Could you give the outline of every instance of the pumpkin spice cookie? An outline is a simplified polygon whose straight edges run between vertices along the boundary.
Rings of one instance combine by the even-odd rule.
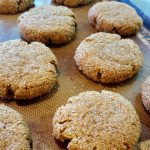
[[[94,5],[89,11],[88,16],[90,23],[95,27],[97,31],[108,32],[112,33],[116,33],[122,36],[129,36],[134,34],[139,31],[143,23],[142,19],[139,17],[134,9],[128,5],[123,3],[111,1],[112,2],[99,2]]]
[[[47,44],[51,43],[54,44],[63,44],[68,42],[72,39],[75,34],[76,28],[75,16],[73,12],[69,8],[62,6],[57,6],[59,7],[53,6],[40,6],[35,8],[34,8],[27,12],[26,12],[19,17],[18,22],[19,30],[22,38],[28,41],[38,41]]]
[[[30,146],[29,135],[29,130],[26,123],[23,118],[23,116],[16,111],[11,108],[7,106],[3,105],[0,104],[0,149],[3,150],[31,150]]]
[[[143,83],[141,87],[141,91],[142,101],[146,109],[146,110],[150,111],[150,75]]]
[[[20,40],[11,40],[13,41],[3,42],[5,43],[0,43],[0,97],[5,99],[31,99],[42,95],[45,94],[51,90],[55,84],[57,79],[56,80],[57,75],[56,70],[57,64],[57,60],[56,58],[50,49],[43,44],[38,42],[34,42],[30,44]]]
[[[131,78],[138,72],[142,64],[143,60],[143,56],[138,45],[132,40],[128,39],[121,39],[120,35],[101,32],[99,32],[88,37],[80,44],[75,53],[75,60],[78,67],[85,75],[94,80],[99,82],[106,83],[119,83]]]
[[[32,3],[33,5],[34,0],[0,0],[0,13],[3,14],[13,14],[24,11],[28,8],[31,7]]]
[[[92,2],[93,1],[95,0],[53,0],[54,3],[55,1],[55,3],[67,6],[72,7],[76,7],[88,4]]]
[[[101,91],[100,93],[95,91],[88,91],[79,94],[68,99],[68,103],[60,107],[56,112],[53,119],[53,134],[55,138],[63,142],[69,140],[67,149],[72,150],[108,150],[112,149],[117,150],[121,150],[125,149],[132,150],[137,141],[139,137],[141,128],[139,118],[131,103],[126,99],[119,94],[113,92],[107,91]]]

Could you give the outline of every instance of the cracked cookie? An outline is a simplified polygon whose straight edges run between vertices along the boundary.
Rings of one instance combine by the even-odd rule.
[[[150,75],[143,83],[141,87],[141,91],[142,101],[146,109],[146,110],[150,111]]]
[[[68,140],[68,150],[108,150],[112,149],[117,150],[132,150],[138,139],[140,134],[141,129],[140,124],[139,118],[137,114],[130,101],[129,101],[119,94],[113,92],[107,91],[101,91],[100,93],[95,91],[88,91],[79,94],[68,99],[68,103],[60,107],[56,112],[53,118],[53,134],[55,138],[63,142]]]
[[[143,61],[143,56],[138,45],[132,40],[128,39],[121,39],[120,35],[115,34],[100,32],[87,37],[80,45],[79,45],[75,53],[74,59],[75,57],[76,64],[81,71],[87,76],[92,79],[99,82],[106,83],[118,83],[124,81],[133,77],[139,70],[142,65]]]
[[[139,31],[143,23],[142,19],[141,19],[133,8],[126,4],[118,2],[110,1],[112,2],[99,2],[94,5],[89,11],[88,16],[90,23],[95,27],[97,31],[105,32],[116,33],[122,36],[129,36],[134,34]]]
[[[51,90],[55,84],[57,79],[57,74],[56,70],[57,64],[57,60],[52,51],[47,47],[43,44],[38,42],[31,42],[33,43],[29,44],[26,42],[19,40],[11,40],[13,41],[3,42],[5,43],[0,43],[0,97],[6,99],[20,99],[18,100],[27,99],[31,99],[42,95],[45,94]]]
[[[2,106],[0,103],[0,150],[31,150],[30,146],[29,135],[29,130],[26,123],[23,118],[23,116],[16,111],[9,107],[2,104]]]
[[[13,14],[24,11],[28,8],[31,7],[32,3],[33,5],[34,0],[0,0],[0,13],[3,14]]]
[[[88,4],[92,2],[93,1],[95,0],[53,0],[54,3],[55,1],[55,3],[67,6],[72,7],[76,7]]]
[[[62,6],[57,6],[59,7],[53,6],[41,6],[31,9],[29,10],[31,11],[26,12],[19,17],[18,22],[19,30],[22,38],[28,41],[38,41],[47,44],[51,44],[49,43],[56,44],[63,44],[69,42],[75,34],[76,27],[75,16],[73,12],[69,8]]]

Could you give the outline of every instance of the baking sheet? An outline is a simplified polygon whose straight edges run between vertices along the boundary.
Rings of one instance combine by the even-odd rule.
[[[83,39],[91,34],[96,32],[95,29],[90,26],[88,21],[87,14],[88,11],[91,6],[99,0],[95,0],[95,2],[87,6],[72,9],[76,14],[77,26],[77,30],[76,35],[72,41],[65,45],[57,47],[53,46],[50,46],[57,58],[59,62],[58,71],[58,82],[52,91],[48,94],[42,97],[34,99],[29,102],[23,101],[24,102],[8,101],[4,101],[0,100],[0,103],[4,103],[9,106],[15,109],[24,115],[30,129],[32,140],[33,150],[66,150],[65,145],[60,143],[56,142],[52,135],[52,118],[56,109],[63,104],[65,104],[67,100],[70,96],[76,95],[83,91],[92,90],[100,91],[102,89],[114,91],[119,93],[131,101],[137,112],[141,120],[142,130],[139,142],[145,140],[150,139],[150,115],[144,108],[141,101],[140,90],[140,85],[146,78],[150,73],[150,52],[148,40],[150,38],[144,35],[149,35],[149,31],[143,27],[141,31],[137,36],[131,37],[140,46],[142,51],[144,55],[144,62],[143,66],[137,75],[132,79],[120,84],[110,85],[104,85],[100,83],[95,82],[91,80],[78,71],[73,58],[74,57],[74,53],[77,47]],[[19,15],[0,15],[0,42],[6,41],[19,38],[19,34],[17,26],[17,21]],[[48,0],[37,0],[35,5],[49,5],[51,2]]]

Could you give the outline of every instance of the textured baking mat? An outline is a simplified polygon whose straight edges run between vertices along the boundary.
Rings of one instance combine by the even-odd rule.
[[[137,111],[141,121],[142,129],[141,135],[139,141],[144,141],[150,138],[150,115],[144,108],[141,101],[140,90],[140,85],[146,78],[150,73],[150,51],[148,41],[144,36],[145,32],[148,34],[150,33],[143,27],[139,35],[135,37],[132,37],[138,45],[140,45],[142,51],[144,55],[144,62],[143,66],[137,75],[131,79],[121,84],[109,85],[103,85],[99,83],[93,81],[89,79],[80,72],[78,70],[75,64],[74,58],[74,53],[77,47],[83,39],[91,34],[96,32],[88,23],[87,13],[89,9],[98,0],[93,3],[87,6],[72,9],[76,14],[77,24],[77,28],[76,37],[69,43],[65,45],[57,47],[51,46],[50,47],[56,55],[59,62],[58,71],[58,82],[55,87],[50,93],[43,97],[27,102],[3,101],[1,99],[0,103],[4,103],[9,106],[15,109],[24,115],[30,129],[33,145],[33,150],[66,150],[65,146],[59,143],[53,138],[52,133],[52,118],[56,109],[60,106],[66,103],[67,99],[71,96],[76,95],[81,92],[89,90],[94,90],[99,91],[103,89],[108,90],[114,91],[119,93],[131,101],[136,110]],[[17,19],[19,15],[5,15],[0,15],[0,42],[19,38],[19,35],[17,25]],[[50,1],[46,0],[41,1],[36,1],[38,5],[44,5],[50,4]]]

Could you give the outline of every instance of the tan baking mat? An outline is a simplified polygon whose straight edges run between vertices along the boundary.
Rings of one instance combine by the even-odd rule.
[[[143,81],[150,73],[150,51],[146,42],[143,42],[143,33],[138,36],[133,38],[140,46],[144,54],[144,64],[139,73],[133,78],[121,84],[113,85],[103,85],[99,83],[93,81],[84,76],[82,73],[77,70],[74,59],[73,58],[75,49],[83,39],[96,31],[88,23],[87,13],[89,9],[93,4],[75,9],[72,10],[76,13],[77,25],[77,30],[76,37],[69,43],[63,46],[57,47],[51,47],[51,48],[57,57],[59,62],[58,71],[58,82],[52,92],[42,98],[38,98],[29,102],[20,102],[22,103],[11,101],[12,102],[0,101],[11,107],[17,110],[23,114],[30,128],[33,144],[33,150],[65,150],[64,145],[57,143],[54,139],[52,135],[52,118],[56,109],[63,104],[65,104],[67,99],[71,96],[75,95],[81,92],[89,90],[95,90],[99,91],[103,89],[117,92],[121,94],[131,101],[138,113],[141,121],[142,127],[142,131],[141,136],[139,141],[143,141],[150,138],[150,115],[144,108],[141,101],[140,92],[140,86]],[[16,23],[18,15],[9,16],[11,15],[3,16],[5,15],[0,15],[0,41],[7,41],[7,40],[19,38],[19,35]],[[39,4],[48,4],[51,2],[47,0],[42,0]],[[149,32],[144,27],[141,31]]]

